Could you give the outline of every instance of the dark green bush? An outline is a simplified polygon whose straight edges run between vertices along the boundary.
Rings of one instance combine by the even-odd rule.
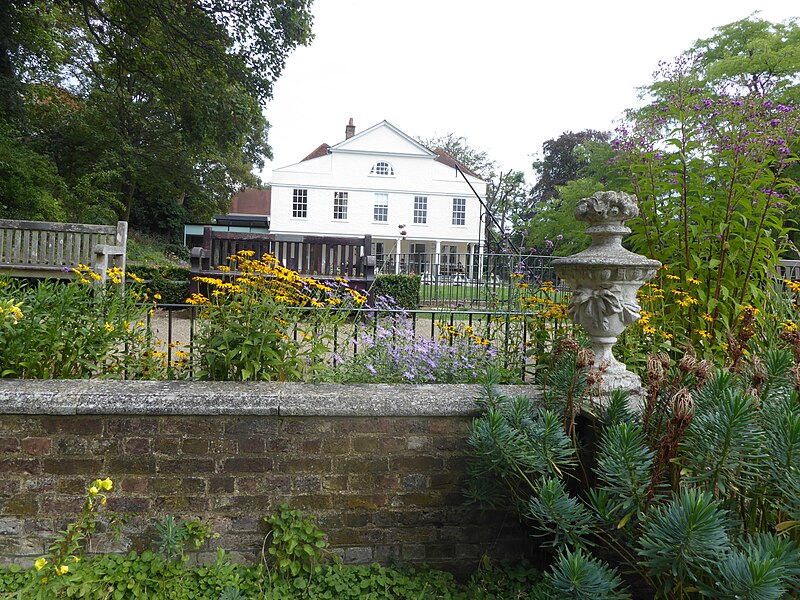
[[[152,299],[156,294],[162,296],[158,303],[167,304],[183,304],[188,297],[191,277],[189,267],[159,265],[155,266],[145,265],[128,265],[128,272],[132,273],[145,281],[144,288]]]
[[[377,298],[380,296],[391,296],[394,300],[397,307],[409,310],[413,310],[419,308],[419,302],[420,286],[421,278],[417,275],[389,274],[376,276],[371,293],[372,298]]]

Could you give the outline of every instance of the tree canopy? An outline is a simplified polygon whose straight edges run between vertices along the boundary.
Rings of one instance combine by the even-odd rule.
[[[257,183],[252,173],[270,154],[266,136],[268,124],[261,110],[292,49],[311,40],[310,0],[193,0],[185,3],[171,0],[13,0],[0,7],[0,117],[6,125],[1,140],[10,145],[21,145],[61,181],[38,194],[59,210],[43,210],[39,218],[67,217],[82,220],[111,220],[122,217],[145,229],[173,231],[186,219],[205,219],[226,206],[232,192],[243,185]],[[24,189],[0,196],[0,214],[22,217],[27,209]],[[22,166],[0,164],[0,174],[14,180],[10,171]]]

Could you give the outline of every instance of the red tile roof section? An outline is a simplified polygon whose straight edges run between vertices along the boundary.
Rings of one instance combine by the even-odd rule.
[[[322,143],[322,144],[300,161],[301,162],[321,157],[327,155],[330,147],[327,143]]]
[[[231,201],[230,213],[236,214],[263,215],[271,215],[271,189],[260,189],[248,188],[234,195]]]
[[[437,155],[435,159],[436,161],[453,168],[457,165],[461,171],[476,178],[480,178],[480,176],[464,165],[452,157],[440,148],[436,148],[433,152]]]

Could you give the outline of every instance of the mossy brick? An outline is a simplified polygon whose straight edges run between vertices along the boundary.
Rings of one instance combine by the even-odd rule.
[[[444,558],[455,558],[455,548],[454,544],[444,544],[446,543],[432,544],[425,544],[425,560],[440,560]]]
[[[21,486],[21,482],[17,479],[0,479],[0,501],[8,498],[20,492]],[[0,476],[7,475],[4,473],[0,473]]]
[[[0,536],[14,535],[18,535],[22,532],[25,521],[23,518],[13,517],[0,517]]]
[[[281,456],[276,458],[275,470],[284,473],[315,473],[322,474],[332,472],[332,459],[324,457],[301,457]]]
[[[111,437],[104,435],[102,436],[93,436],[88,438],[88,452],[93,455],[108,454],[119,454],[122,450],[122,442],[123,438]]]
[[[246,436],[238,436],[229,439],[236,444],[237,454],[263,454],[266,450],[266,441],[264,437]]]
[[[350,440],[348,436],[338,436],[334,437],[330,437],[322,438],[320,453],[326,455],[341,455],[350,453],[351,449]]]
[[[272,453],[284,453],[291,452],[295,449],[291,439],[287,437],[275,437],[265,440],[266,450]]]
[[[149,482],[147,477],[123,477],[119,483],[119,487],[123,493],[134,494],[143,494],[147,492]]]
[[[465,485],[467,478],[467,474],[463,472],[448,470],[446,470],[441,472],[433,473],[429,476],[429,485],[430,489],[440,490],[459,489]]]
[[[185,484],[188,479],[174,476],[156,476],[148,478],[147,492],[157,495],[167,495],[188,492],[185,486]]]
[[[225,427],[225,419],[221,417],[205,416],[207,417],[193,416],[185,417],[161,417],[159,420],[159,433],[166,435],[192,436],[196,437],[216,435],[220,435],[223,431]]]
[[[104,417],[105,431],[106,435],[118,437],[152,437],[157,434],[159,427],[159,417],[149,417],[140,416],[136,417]]]
[[[369,473],[384,473],[389,472],[389,459],[385,457],[370,455],[363,456],[334,458],[334,468],[335,472],[344,473],[360,474]]]
[[[400,555],[402,560],[406,561],[417,562],[424,561],[426,558],[425,545],[421,544],[408,543],[400,545]]]
[[[432,447],[439,452],[455,452],[461,454],[465,453],[468,447],[467,441],[467,437],[453,436],[437,436],[432,439]]]
[[[316,437],[320,435],[333,432],[335,418],[309,417],[290,417],[281,419],[280,426],[280,435],[311,437]]]
[[[229,436],[246,435],[244,436],[263,435],[273,436],[277,435],[280,427],[280,419],[273,417],[230,417],[225,420],[224,425],[224,435]]]
[[[235,517],[243,515],[263,514],[264,515],[271,514],[280,503],[280,498],[270,494],[263,494],[259,495],[213,496],[209,498],[209,510],[213,511],[216,515]]]
[[[291,478],[291,487],[293,492],[297,493],[320,492],[322,488],[321,485],[321,475],[301,474],[300,475],[296,475]]]
[[[90,480],[86,477],[62,477],[57,480],[54,491],[63,494],[80,495],[85,493],[93,480]]]
[[[409,507],[410,506],[424,508],[435,507],[439,507],[443,506],[443,499],[441,495],[435,492],[429,493],[412,492],[408,493],[397,494],[393,497],[393,501],[403,506]]]
[[[404,436],[411,434],[424,434],[430,431],[431,418],[421,417],[396,417],[389,420],[391,432]]]
[[[401,478],[402,486],[405,490],[423,490],[428,488],[429,483],[426,475],[418,473],[406,474]]]
[[[153,438],[151,442],[151,451],[156,454],[163,455],[172,456],[176,454],[181,442],[181,438],[173,436],[158,436],[160,437]]]
[[[380,564],[387,565],[398,562],[401,558],[400,545],[378,545],[373,548],[373,559]]]
[[[7,499],[2,505],[2,514],[6,516],[30,516],[37,515],[39,508],[38,506],[39,494],[28,492],[24,492],[15,495]]]
[[[341,517],[341,526],[352,528],[362,528],[371,524],[370,516],[367,512],[360,510],[356,511],[343,511]]]
[[[182,494],[181,495],[159,496],[154,499],[152,505],[153,509],[160,512],[179,512],[202,513],[208,510],[209,499],[204,496],[189,496]]]
[[[346,490],[348,487],[348,475],[325,475],[322,479],[322,490],[339,491]]]
[[[358,433],[387,434],[392,431],[391,421],[386,418],[377,417],[377,418],[356,417],[345,419],[337,419],[333,421],[335,434],[345,434]]]
[[[431,434],[447,434],[466,439],[470,431],[472,420],[471,418],[463,418],[447,417],[445,418],[433,418],[429,423],[428,429]]]
[[[209,451],[209,440],[205,438],[199,438],[193,437],[191,438],[185,438],[181,440],[180,445],[181,452],[185,454],[207,454]]]
[[[465,455],[452,455],[445,459],[446,471],[467,473],[472,459]]]
[[[273,470],[273,459],[269,457],[234,457],[222,460],[220,466],[220,471],[225,474],[250,473],[261,473]]]
[[[0,435],[7,437],[16,436],[16,434],[33,435],[37,435],[45,432],[42,423],[42,417],[36,416],[12,415],[3,415],[0,419]]]
[[[288,494],[291,489],[291,477],[287,475],[272,474],[256,477],[236,477],[236,490],[241,493],[256,493]]]
[[[108,509],[120,513],[129,513],[144,514],[149,512],[152,507],[152,502],[151,498],[141,497],[124,497],[109,495],[107,503]]]
[[[149,454],[151,450],[152,439],[145,437],[132,437],[124,440],[123,449],[126,454]]]
[[[86,438],[78,435],[61,435],[56,437],[55,441],[53,445],[54,454],[66,456],[82,456],[88,454],[89,443]]]
[[[86,416],[41,416],[41,423],[43,430],[47,433],[86,435],[97,435],[102,434],[104,426],[102,417]]]
[[[215,473],[215,460],[208,458],[188,458],[174,459],[158,458],[156,461],[156,468],[159,473],[170,474],[185,474],[198,475]]]
[[[377,472],[379,473],[352,473],[348,476],[348,482],[347,489],[351,491],[389,491],[398,489],[400,486],[400,476],[393,473]]]
[[[146,454],[130,454],[132,455],[114,456],[109,457],[107,464],[108,472],[121,475],[148,475],[154,473],[156,469],[156,460],[152,455]]]
[[[380,543],[384,541],[384,531],[376,528],[343,528],[329,533],[328,537],[331,545],[340,546],[361,546],[369,544]]]
[[[321,451],[323,443],[321,439],[317,438],[318,439],[302,439],[299,446],[300,450],[303,454],[319,454]]]
[[[4,453],[9,454],[16,453],[20,451],[21,444],[19,439],[15,437],[0,437],[0,453]]]
[[[307,495],[293,495],[289,501],[289,506],[292,508],[297,508],[307,512],[312,511],[332,508],[334,504],[333,499],[330,495],[314,494],[309,494]]]
[[[359,546],[355,547],[344,548],[343,561],[348,564],[363,565],[370,564],[373,560],[373,551],[371,547]]]
[[[92,476],[103,471],[103,460],[96,458],[86,458],[68,457],[50,457],[42,459],[42,467],[44,472],[58,474],[79,474]]]
[[[263,517],[259,516],[242,516],[244,517],[233,518],[225,520],[219,519],[214,519],[214,528],[219,531],[224,529],[232,532],[255,533],[266,533],[267,528],[264,524]]]
[[[400,452],[406,449],[406,439],[401,437],[388,437],[381,435],[373,435],[351,434],[351,448],[354,453],[393,453]]]
[[[233,493],[235,488],[234,487],[235,480],[233,477],[221,476],[213,476],[208,478],[208,491],[210,494],[225,493]]]
[[[213,454],[238,454],[238,446],[235,440],[223,438],[213,438],[209,440],[209,451]]]
[[[390,459],[390,470],[394,472],[405,473],[412,473],[442,471],[444,463],[443,459],[437,456],[424,456],[414,455],[412,456],[394,457]]]
[[[58,515],[66,517],[66,521],[71,522],[80,512],[86,497],[82,494],[48,494],[39,496],[39,509],[40,513]],[[60,526],[59,529],[65,529],[66,523],[64,526]]]
[[[341,505],[348,510],[352,510],[356,509],[370,511],[375,511],[382,507],[386,506],[388,500],[387,496],[382,494],[366,495],[349,495],[337,497],[337,505]]]

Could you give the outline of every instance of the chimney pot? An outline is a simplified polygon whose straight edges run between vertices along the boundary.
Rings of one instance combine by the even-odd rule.
[[[350,118],[349,121],[348,125],[346,127],[345,135],[346,135],[345,139],[348,139],[354,136],[355,132],[355,126],[353,123],[353,118]]]

